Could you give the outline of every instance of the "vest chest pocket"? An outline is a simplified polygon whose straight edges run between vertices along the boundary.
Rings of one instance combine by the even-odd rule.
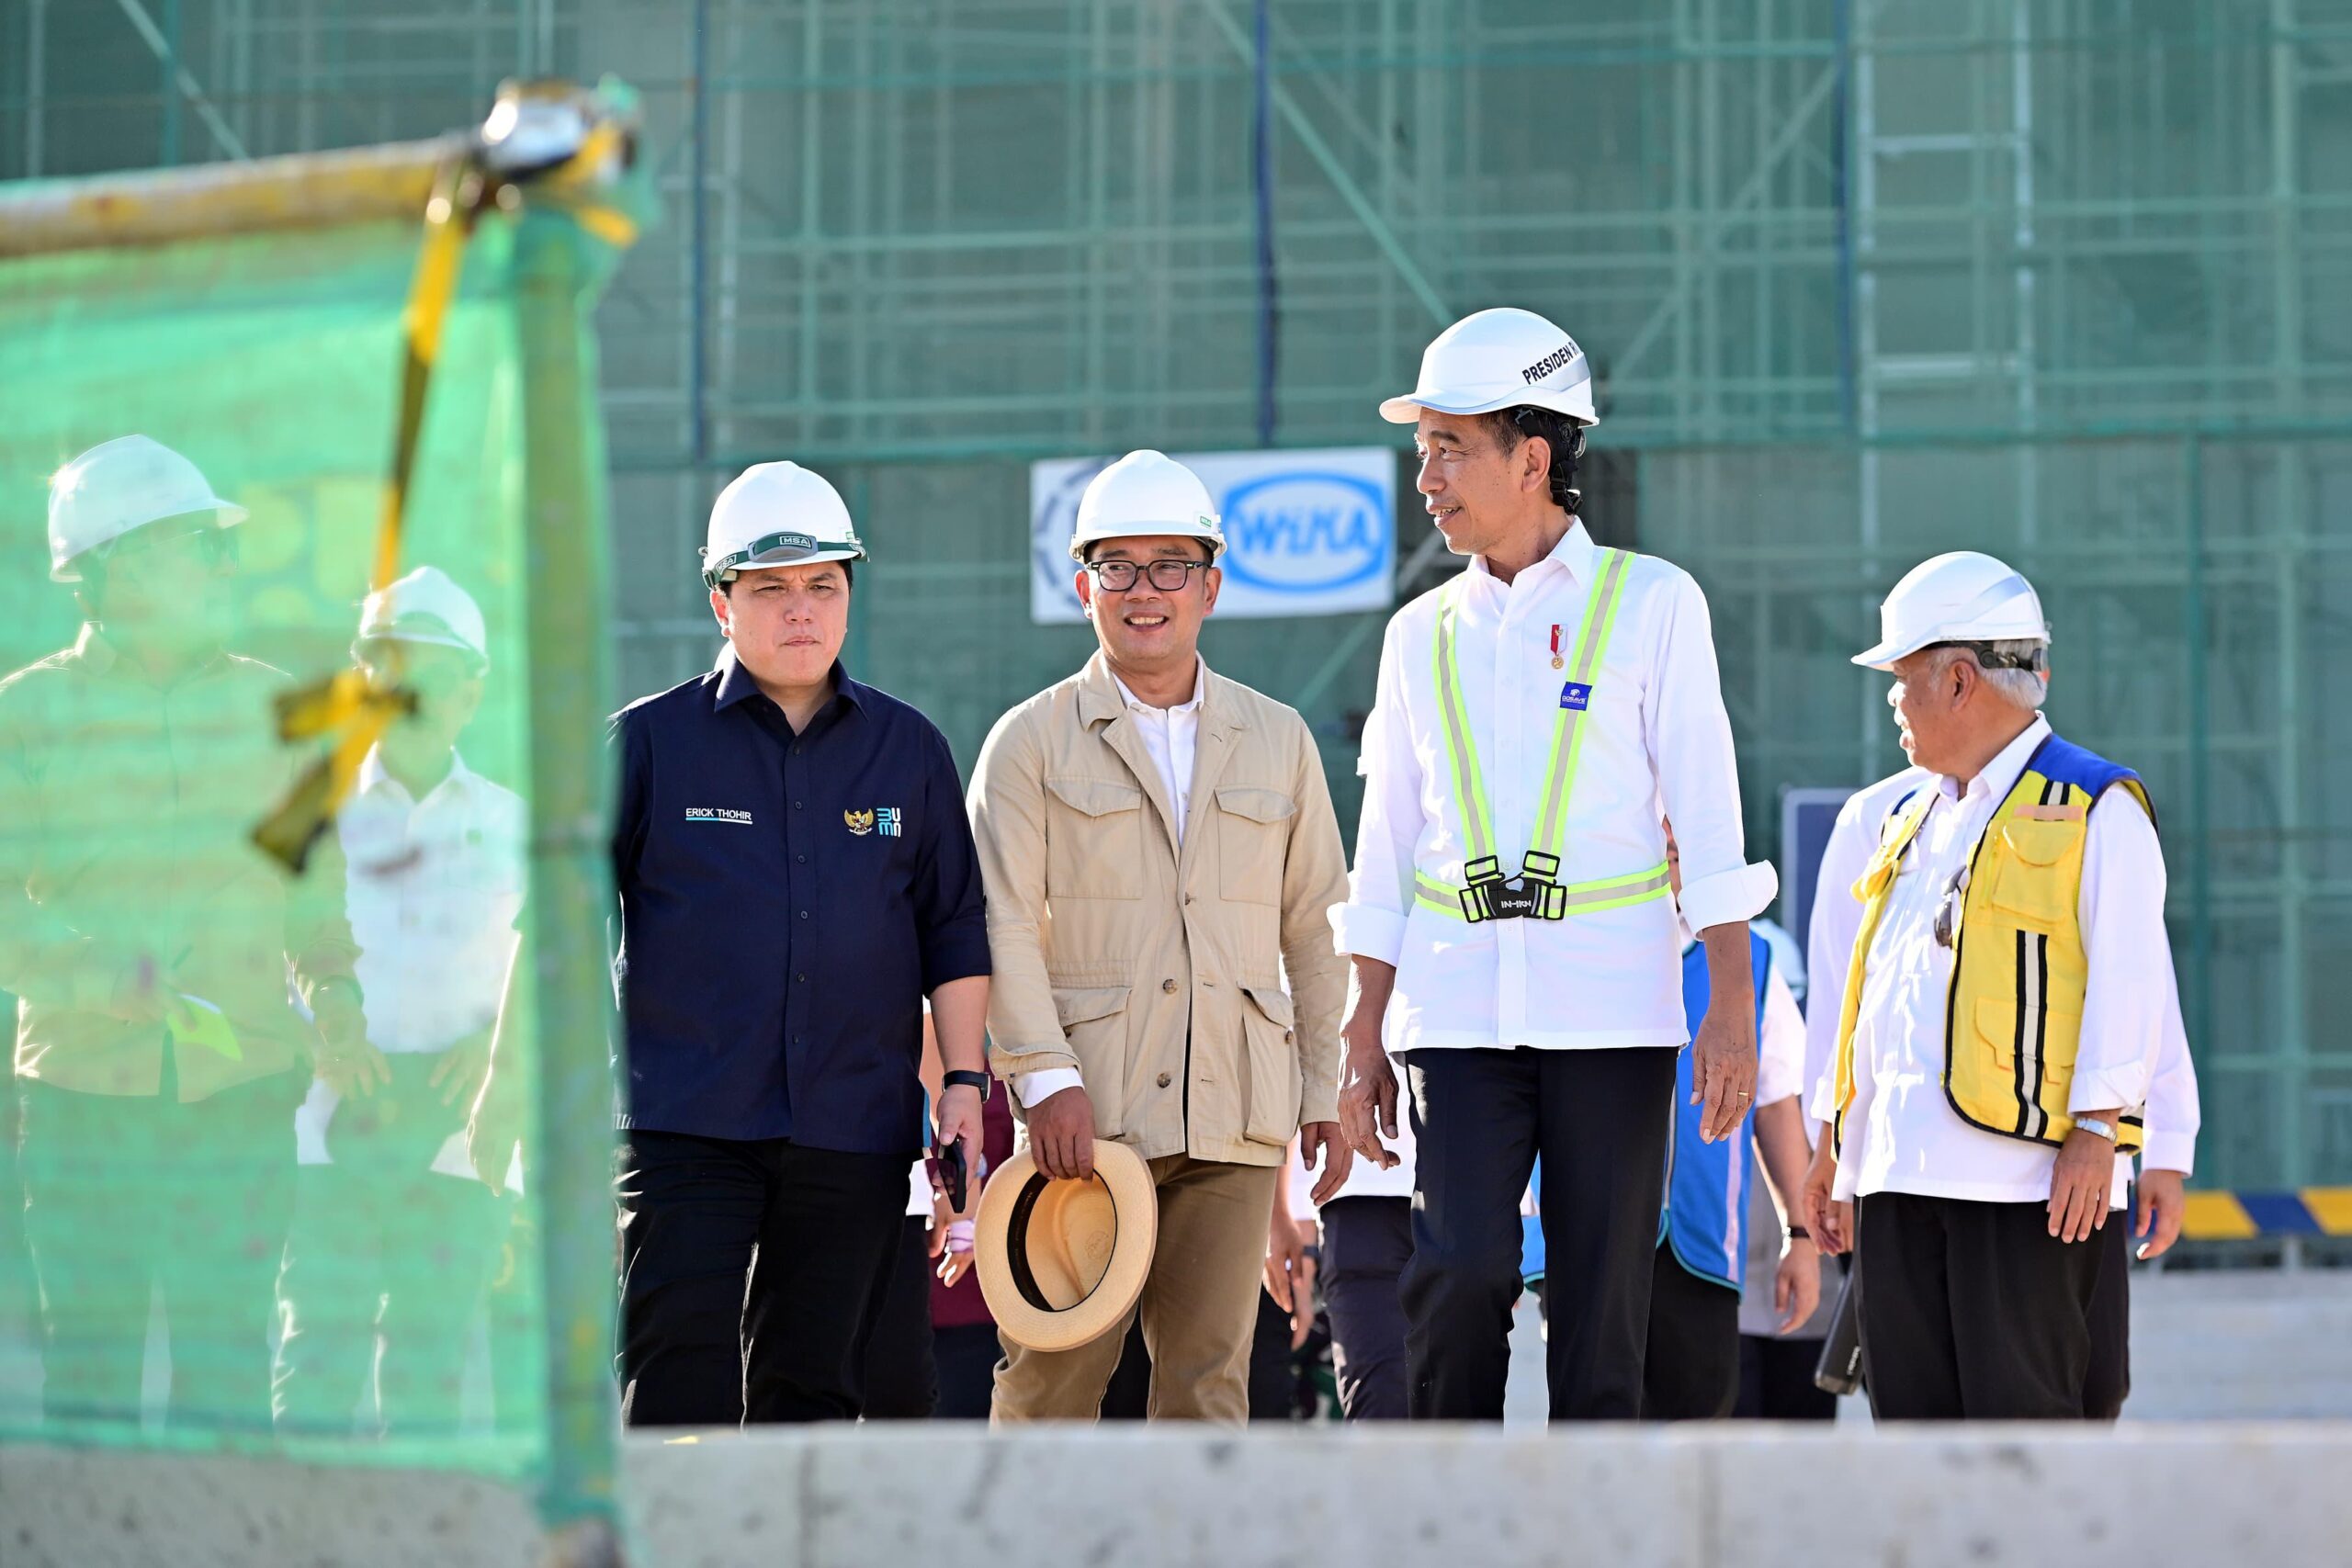
[[[1988,901],[2025,924],[2052,931],[2075,920],[2081,852],[2086,831],[2086,818],[2055,820],[2011,818],[1999,821],[1985,848],[1992,863]]]
[[[1293,998],[1276,987],[1248,987],[1242,1013],[1247,1078],[1245,1137],[1253,1142],[1283,1145],[1297,1130],[1303,1097],[1303,1075],[1295,1036]]]
[[[1265,787],[1230,786],[1216,789],[1220,897],[1230,901],[1274,905],[1280,904],[1290,819],[1296,815],[1296,803],[1288,793]]]
[[[1046,778],[1046,879],[1048,898],[1136,899],[1140,895],[1144,793],[1139,787],[1112,779]]]

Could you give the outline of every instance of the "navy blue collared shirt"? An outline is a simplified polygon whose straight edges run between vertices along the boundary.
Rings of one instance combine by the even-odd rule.
[[[919,1074],[923,997],[945,982],[990,972],[981,884],[957,772],[944,737],[918,709],[832,670],[836,695],[798,735],[738,662],[729,645],[712,671],[626,707],[612,723],[620,776],[612,852],[623,924],[616,975],[627,1032],[627,1101],[620,1126],[730,1139],[786,1138],[819,1149],[914,1156],[926,1145]]]

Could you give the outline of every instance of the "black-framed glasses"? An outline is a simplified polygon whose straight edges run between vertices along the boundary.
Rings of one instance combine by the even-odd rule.
[[[1118,593],[1133,590],[1140,576],[1148,576],[1152,587],[1162,592],[1174,593],[1186,588],[1193,571],[1207,570],[1209,563],[1204,561],[1164,558],[1144,563],[1117,559],[1086,562],[1085,569],[1093,575],[1098,590]]]

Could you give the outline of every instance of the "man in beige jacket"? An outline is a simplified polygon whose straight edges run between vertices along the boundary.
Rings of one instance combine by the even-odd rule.
[[[1318,1200],[1343,1179],[1351,1157],[1337,1126],[1338,1026],[1346,974],[1327,936],[1326,910],[1346,896],[1344,854],[1315,740],[1297,712],[1210,671],[1196,651],[1200,626],[1216,604],[1223,540],[1207,491],[1190,471],[1157,452],[1138,451],[1099,474],[1081,499],[1072,547],[1080,592],[1102,648],[1080,671],[1006,714],[985,742],[971,787],[971,814],[985,881],[992,964],[991,1066],[1012,1086],[1039,1168],[1057,1179],[1090,1175],[1095,1137],[1130,1145],[1149,1163],[1159,1201],[1159,1246],[1137,1307],[1153,1366],[1149,1415],[1242,1424],[1261,1271],[1284,1146],[1295,1133],[1309,1168],[1324,1156]],[[995,1420],[1095,1419],[1127,1331],[1125,1324],[1088,1346],[1053,1353],[1007,1344],[993,1395]]]

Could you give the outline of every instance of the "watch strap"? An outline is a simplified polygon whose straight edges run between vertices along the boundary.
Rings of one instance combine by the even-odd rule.
[[[943,1075],[943,1087],[970,1087],[978,1090],[985,1104],[991,1091],[992,1078],[989,1073],[971,1070],[951,1070]]]

